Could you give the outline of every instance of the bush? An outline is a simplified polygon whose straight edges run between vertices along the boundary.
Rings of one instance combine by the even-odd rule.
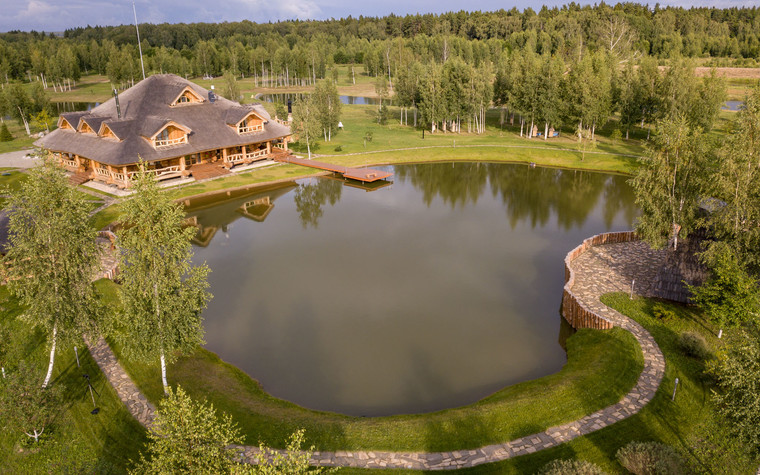
[[[677,317],[676,313],[673,310],[669,309],[662,305],[658,305],[654,306],[652,310],[652,314],[657,318],[666,321],[676,319]]]
[[[335,147],[334,151],[339,152],[343,150],[341,145]]]
[[[581,460],[560,460],[558,459],[551,462],[543,467],[538,473],[542,475],[607,475],[604,471],[595,464]]]
[[[613,144],[615,144],[619,143],[622,139],[622,133],[620,129],[614,129],[610,135],[610,139]]]
[[[703,360],[709,358],[710,354],[705,338],[699,333],[691,331],[680,333],[678,344],[681,349],[686,355]]]
[[[0,129],[0,142],[5,142],[12,141],[14,138],[7,126],[7,124],[3,123],[1,128]]]
[[[620,464],[635,475],[674,475],[683,473],[683,463],[681,457],[669,446],[656,442],[632,442],[617,451],[616,457]]]

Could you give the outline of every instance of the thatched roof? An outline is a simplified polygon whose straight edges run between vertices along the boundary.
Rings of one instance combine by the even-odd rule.
[[[78,130],[81,119],[88,124],[97,134],[81,133],[71,129],[58,129],[37,141],[35,145],[56,152],[67,152],[102,163],[117,166],[137,163],[141,159],[148,162],[176,157],[221,148],[257,143],[291,135],[290,128],[271,120],[269,115],[260,104],[241,105],[216,95],[214,102],[209,101],[209,91],[176,75],[162,74],[150,76],[119,95],[121,118],[117,116],[116,104],[113,98],[87,112],[64,113],[60,116]],[[188,143],[155,149],[149,140],[162,130],[170,122],[189,132]],[[264,120],[264,131],[239,134],[234,125],[252,113]],[[173,105],[187,88],[204,102]],[[119,139],[102,137],[97,135],[104,123]]]

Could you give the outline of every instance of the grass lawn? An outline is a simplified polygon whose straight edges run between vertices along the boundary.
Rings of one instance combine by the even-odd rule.
[[[4,120],[14,138],[13,140],[6,142],[0,142],[0,154],[25,149],[32,148],[32,145],[36,138],[27,137],[24,127],[15,120]]]
[[[14,169],[0,168],[0,193],[3,190],[8,190],[12,192],[15,192],[19,190],[22,184],[28,177],[26,173],[22,171]],[[97,209],[103,202],[101,198],[79,191],[79,193],[85,201],[87,201],[91,210]],[[0,209],[4,208],[6,202],[6,198],[0,196]]]
[[[136,459],[146,439],[144,430],[129,413],[97,366],[84,345],[78,345],[81,368],[77,367],[73,347],[58,348],[52,384],[64,387],[64,403],[60,413],[52,424],[45,428],[41,445],[35,448],[27,444],[27,436],[11,430],[4,424],[0,425],[0,473],[95,473],[94,469],[83,464],[99,459],[103,473],[124,473],[130,459]],[[12,338],[1,343],[10,354],[1,361],[9,377],[13,377],[16,363],[19,359],[34,362],[41,384],[47,366],[49,350],[43,333],[32,329],[17,317],[22,311],[14,297],[10,296],[6,286],[0,286],[0,326],[8,330]],[[99,394],[95,399],[100,410],[97,415],[89,414],[93,407],[83,376],[84,372],[89,375],[94,388]]]

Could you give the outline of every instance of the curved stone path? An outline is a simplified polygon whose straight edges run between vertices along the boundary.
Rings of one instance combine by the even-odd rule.
[[[630,331],[638,341],[644,356],[644,368],[634,388],[617,403],[577,420],[505,443],[486,446],[477,449],[435,453],[407,452],[360,451],[314,452],[310,460],[313,465],[430,470],[457,469],[495,462],[553,447],[611,425],[636,413],[651,401],[663,377],[665,366],[664,357],[650,334],[637,323],[601,303],[598,296],[608,292],[629,291],[631,280],[635,278],[637,282],[652,282],[652,277],[661,261],[661,256],[641,241],[593,246],[570,263],[576,275],[572,290],[583,307],[611,321],[615,325]],[[93,356],[132,414],[144,425],[149,426],[154,418],[154,408],[140,392],[121,367],[104,340],[100,339],[91,349]],[[257,447],[242,447],[243,455],[248,462],[256,463],[259,452]],[[637,294],[646,295],[648,288],[637,288]]]

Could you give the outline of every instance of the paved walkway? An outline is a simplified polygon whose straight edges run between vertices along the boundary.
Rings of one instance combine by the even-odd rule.
[[[23,169],[35,167],[40,160],[31,157],[27,155],[35,151],[30,149],[31,150],[24,150],[4,153],[0,154],[0,168],[16,168]]]
[[[491,445],[472,450],[429,453],[413,453],[365,451],[314,452],[310,461],[313,465],[376,468],[396,468],[426,470],[441,470],[463,468],[499,461],[553,447],[611,425],[636,413],[651,401],[663,377],[665,366],[664,358],[653,338],[643,327],[618,312],[607,307],[598,300],[600,295],[609,292],[630,290],[630,282],[633,277],[639,282],[649,282],[660,261],[660,256],[641,241],[593,247],[570,263],[576,273],[573,291],[580,303],[588,309],[599,313],[616,325],[631,332],[638,341],[644,356],[644,368],[634,388],[617,403],[575,421],[505,443]],[[133,415],[144,425],[149,426],[154,416],[154,408],[139,391],[123,370],[105,341],[100,339],[91,349],[93,356]],[[255,463],[259,452],[257,447],[242,447],[246,461]]]

